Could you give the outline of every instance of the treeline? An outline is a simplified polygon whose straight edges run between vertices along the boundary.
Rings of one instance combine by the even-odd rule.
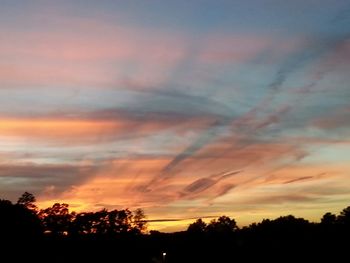
[[[139,209],[132,211],[128,209],[118,210],[114,210],[108,211],[106,208],[96,212],[84,212],[78,213],[69,211],[69,205],[64,203],[56,203],[45,209],[39,210],[35,203],[36,199],[32,194],[25,192],[14,205],[8,200],[0,200],[0,214],[1,212],[0,223],[3,237],[5,236],[9,238],[18,236],[37,237],[42,235],[54,237],[65,236],[100,235],[111,236],[121,234],[140,234],[146,230],[146,225],[145,216],[143,210]]]
[[[350,241],[350,207],[343,209],[338,215],[330,213],[324,214],[319,223],[310,222],[302,218],[297,218],[291,215],[283,216],[273,220],[265,219],[258,223],[254,223],[245,227],[239,228],[235,220],[224,215],[207,223],[200,219],[189,225],[187,230],[174,233],[162,233],[158,231],[147,231],[147,222],[144,212],[140,209],[133,211],[126,209],[109,211],[105,209],[95,212],[70,213],[68,204],[55,203],[52,207],[40,210],[35,204],[35,197],[29,193],[24,193],[15,204],[7,200],[0,200],[0,244],[5,244],[0,247],[1,255],[11,256],[9,262],[70,262],[100,262],[112,259],[113,262],[248,262],[256,261],[285,262],[323,261],[328,258],[330,262],[335,262],[337,258],[347,257]]]
[[[339,215],[328,212],[324,214],[319,223],[312,223],[302,218],[297,218],[292,215],[282,216],[273,220],[267,219],[263,219],[262,222],[257,223],[253,223],[240,229],[238,227],[235,220],[223,215],[217,219],[212,220],[208,225],[202,219],[198,219],[188,227],[187,231],[194,234],[205,233],[227,233],[259,231],[265,230],[266,231],[271,231],[270,234],[278,230],[288,229],[292,231],[299,229],[302,230],[310,227],[326,229],[327,231],[336,230],[348,230],[350,227],[350,206],[341,211]]]

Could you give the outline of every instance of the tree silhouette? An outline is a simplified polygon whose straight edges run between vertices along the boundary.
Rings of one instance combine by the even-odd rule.
[[[222,216],[217,219],[218,220],[214,219],[208,224],[207,229],[208,232],[217,233],[232,233],[238,229],[237,225],[235,220],[230,218],[226,216]]]
[[[336,224],[337,220],[337,216],[336,215],[329,212],[325,213],[321,219],[321,224],[324,225],[330,226]]]
[[[312,223],[302,218],[297,218],[293,215],[281,216],[275,219],[266,219],[239,229],[235,220],[225,215],[212,220],[207,224],[202,219],[198,219],[188,226],[187,231],[172,233],[165,233],[150,230],[150,234],[145,233],[147,222],[144,210],[138,209],[132,212],[128,209],[120,210],[115,209],[110,211],[104,209],[94,212],[70,213],[68,204],[55,203],[50,207],[36,212],[35,196],[26,191],[15,204],[8,200],[0,199],[0,242],[15,248],[19,259],[23,256],[23,260],[14,260],[10,262],[22,262],[32,255],[30,262],[47,262],[47,258],[52,262],[100,262],[117,255],[117,261],[124,262],[152,262],[152,259],[160,259],[163,252],[167,252],[166,257],[167,262],[245,262],[270,260],[269,262],[284,261],[288,254],[288,260],[295,261],[309,256],[310,261],[317,261],[317,254],[321,260],[327,255],[343,255],[349,247],[350,207],[346,207],[337,215],[328,212],[323,215],[320,223]],[[44,254],[38,257],[32,252],[39,247]],[[2,251],[6,250],[1,246]]]
[[[124,210],[119,210],[121,211],[115,210],[109,212],[110,225],[110,229],[114,230],[111,232],[120,233],[125,233],[131,230],[132,214],[130,210],[126,209]]]
[[[19,198],[17,202],[18,205],[21,205],[30,210],[36,213],[38,209],[39,208],[35,205],[36,199],[34,195],[30,193],[26,192],[24,192]]]
[[[60,204],[61,203],[55,203],[52,207],[44,209],[39,212],[39,217],[41,218],[46,233],[49,233],[55,236],[66,235],[68,234],[68,230],[69,230],[72,217],[72,216],[69,212],[69,205],[64,203]]]
[[[22,205],[17,204],[13,204],[8,200],[0,200],[0,228],[1,238],[34,238],[39,237],[42,231],[41,227],[41,223],[38,217],[33,212]]]
[[[75,236],[92,234],[94,230],[93,231],[94,221],[95,223],[94,213],[88,212],[84,212],[74,215],[73,221],[71,222],[69,232]]]
[[[339,223],[347,226],[350,227],[350,206],[349,206],[345,208],[340,212],[340,214],[337,218],[337,220]]]
[[[197,219],[195,222],[189,225],[187,231],[190,233],[194,233],[192,234],[199,233],[204,233],[206,231],[207,225],[202,219]]]
[[[143,232],[147,229],[147,224],[143,210],[139,209],[134,212],[134,215],[129,209],[121,210],[115,210],[109,211],[105,209],[95,212],[84,212],[76,214],[75,216],[71,218],[71,223],[70,232],[74,235],[94,234],[101,235],[112,235],[124,233],[131,233],[138,234]]]
[[[133,217],[132,221],[133,231],[137,233],[143,233],[146,231],[147,227],[147,221],[145,220],[146,218],[144,211],[141,209],[139,208],[135,210],[133,214]]]

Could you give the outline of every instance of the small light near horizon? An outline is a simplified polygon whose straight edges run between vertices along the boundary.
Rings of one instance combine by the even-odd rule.
[[[166,252],[163,252],[162,255],[165,256],[166,256]]]

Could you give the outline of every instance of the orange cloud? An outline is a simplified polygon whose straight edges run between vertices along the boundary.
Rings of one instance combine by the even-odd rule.
[[[87,208],[94,210],[100,209],[104,206],[111,207],[136,207],[140,206],[144,207],[151,203],[158,202],[162,197],[165,201],[167,198],[163,192],[158,194],[142,194],[136,189],[137,185],[148,180],[150,175],[156,173],[167,161],[167,159],[156,159],[158,158],[148,159],[135,158],[133,159],[121,159],[115,160],[100,166],[94,177],[84,184],[76,185],[60,195],[60,199],[73,204],[78,211]],[[41,206],[52,201],[46,199],[44,193],[41,200]]]
[[[98,137],[103,138],[107,138],[123,132],[129,124],[121,121],[99,121],[73,120],[55,120],[49,119],[45,120],[9,119],[2,119],[0,122],[0,136],[30,138],[36,140],[56,142],[56,143],[65,142],[85,141],[94,140]]]
[[[36,118],[32,119],[24,118],[4,118],[0,119],[0,136],[5,137],[18,137],[35,139],[37,141],[50,141],[50,143],[56,143],[69,142],[74,144],[78,144],[84,142],[94,142],[127,138],[137,138],[139,137],[153,135],[159,132],[173,127],[175,132],[180,134],[189,129],[197,129],[206,125],[207,121],[205,118],[181,118],[174,122],[170,117],[166,120],[158,116],[154,116],[154,118],[145,120],[136,118],[130,115],[117,114],[106,119],[102,116],[100,120],[99,111],[92,118],[81,116],[81,119],[77,118]]]
[[[41,207],[47,206],[56,200],[72,204],[72,210],[97,210],[105,207],[110,209],[128,207],[132,209],[139,207],[143,207],[150,218],[180,218],[184,215],[193,216],[227,214],[236,218],[242,226],[265,217],[273,218],[285,214],[293,213],[314,220],[318,219],[329,207],[329,203],[337,199],[337,205],[334,210],[342,208],[346,205],[345,198],[350,197],[346,186],[348,166],[344,163],[330,164],[309,163],[305,161],[300,161],[300,153],[298,149],[288,144],[261,144],[248,145],[241,149],[232,152],[228,151],[217,159],[210,159],[217,154],[212,152],[226,150],[220,147],[206,147],[196,156],[190,158],[167,181],[159,181],[153,186],[151,191],[144,191],[141,186],[148,183],[154,174],[158,174],[172,159],[168,156],[149,158],[143,156],[126,159],[116,159],[105,163],[88,179],[66,190],[55,199],[44,193],[39,198]],[[188,221],[174,223],[177,229],[184,228]],[[244,169],[239,173],[230,174],[227,169],[239,169]],[[155,223],[154,227],[166,227],[167,224],[161,224]],[[210,152],[212,157],[207,157]]]

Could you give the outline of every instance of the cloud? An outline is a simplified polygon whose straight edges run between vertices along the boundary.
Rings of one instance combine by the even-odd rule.
[[[268,85],[269,90],[266,97],[262,100],[261,105],[269,104],[281,91],[288,78],[302,69],[304,69],[312,63],[333,53],[349,41],[350,33],[346,31],[341,34],[336,35],[332,34],[326,35],[322,37],[316,36],[312,36],[305,40],[305,43],[287,57],[277,70],[274,76]],[[328,65],[318,70],[314,76],[310,83],[298,90],[302,94],[309,93],[324,77],[327,74],[337,67],[337,63],[328,63]],[[341,14],[341,19],[334,19],[327,25],[331,28],[338,26],[346,17]]]
[[[184,191],[193,193],[200,192],[201,192],[207,189],[217,183],[213,180],[208,178],[201,178],[199,179],[187,186],[186,187],[184,190]]]
[[[181,164],[183,169],[184,165],[183,162],[193,157],[193,155],[198,153],[202,148],[207,146],[219,139],[224,134],[228,132],[231,127],[231,132],[244,130],[244,136],[239,139],[238,146],[236,143],[231,150],[243,147],[252,142],[258,131],[265,128],[274,123],[278,122],[280,117],[287,113],[289,111],[289,107],[283,107],[265,118],[259,119],[257,117],[257,109],[254,109],[236,118],[235,117],[229,118],[225,118],[218,120],[213,123],[202,132],[193,143],[186,148],[177,155],[165,166],[160,174],[155,176],[150,182],[146,188],[159,182],[166,180],[176,172],[176,167]]]
[[[222,128],[224,128],[219,125],[223,122],[217,121],[215,121],[210,127],[203,132],[201,134],[195,141],[194,143],[193,143],[182,152],[175,157],[172,161],[163,168],[163,173],[168,173],[183,161],[190,157],[199,150],[205,145],[209,143],[214,139],[216,139],[216,137]]]
[[[41,165],[28,163],[20,164],[0,164],[0,170],[1,192],[6,194],[10,199],[15,200],[22,192],[27,191],[32,192],[40,197],[50,198],[55,197],[66,191],[75,185],[79,185],[85,182],[94,175],[98,167],[94,165],[74,165],[62,164],[58,165],[50,164]]]
[[[62,26],[53,31],[38,27],[34,30],[26,32],[14,29],[10,32],[6,29],[0,28],[1,33],[7,36],[2,38],[0,45],[0,55],[4,58],[0,64],[0,80],[1,88],[11,87],[34,86],[50,86],[53,82],[57,85],[66,87],[77,86],[109,87],[123,83],[124,79],[130,79],[137,83],[151,85],[164,83],[170,72],[183,57],[186,50],[186,40],[184,36],[171,34],[164,31],[152,31],[145,28],[114,26],[109,25],[103,22],[93,22],[75,18],[65,17],[58,23]],[[124,70],[128,64],[130,70]],[[62,30],[69,27],[71,30]]]
[[[250,201],[250,203],[257,204],[265,204],[263,205],[270,204],[276,204],[293,203],[297,203],[304,202],[302,203],[309,202],[317,202],[318,199],[319,201],[319,197],[307,195],[308,194],[288,194],[284,195],[272,195],[264,197],[255,198]]]
[[[304,176],[306,177],[302,177],[294,179],[284,182],[284,184],[287,184],[297,182],[306,180],[311,179],[314,177],[312,176]]]
[[[234,184],[225,184],[223,185],[222,185],[216,194],[214,198],[218,198],[218,197],[226,195],[227,193],[236,187],[236,185]]]
[[[187,185],[184,189],[179,192],[179,198],[183,200],[184,199],[192,199],[200,197],[204,197],[209,199],[218,197],[225,194],[230,190],[234,188],[234,184],[226,184],[222,186],[217,189],[212,189],[215,185],[224,180],[230,177],[238,174],[243,171],[228,171],[218,174],[214,174],[208,177],[203,177],[196,180]]]
[[[1,192],[15,199],[20,193],[19,188],[25,187],[39,195],[40,206],[46,206],[57,200],[70,203],[77,210],[109,208],[142,207],[160,222],[168,217],[170,221],[186,220],[196,213],[204,215],[219,214],[233,210],[252,220],[252,214],[287,209],[298,211],[301,206],[319,209],[327,202],[348,198],[346,186],[348,169],[347,148],[338,149],[335,145],[348,144],[349,113],[348,104],[349,33],[345,24],[349,16],[342,14],[316,30],[314,25],[322,20],[320,13],[314,16],[321,20],[299,29],[296,25],[314,18],[298,21],[292,20],[293,28],[288,27],[287,33],[273,30],[263,34],[262,30],[267,24],[251,25],[241,32],[241,16],[236,27],[208,29],[195,35],[186,28],[168,29],[164,24],[153,27],[107,18],[64,15],[58,16],[51,10],[33,18],[27,14],[17,23],[0,26],[0,118],[0,170]],[[289,5],[297,10],[308,13],[314,6],[301,7],[301,3]],[[268,19],[279,27],[287,21],[273,21],[269,15]],[[22,21],[30,21],[23,32]]]
[[[124,110],[112,109],[81,113],[75,112],[71,117],[69,113],[59,112],[42,116],[32,117],[6,117],[0,119],[0,136],[5,137],[20,137],[34,140],[32,141],[54,144],[93,144],[126,139],[132,139],[154,135],[171,129],[176,133],[181,133],[185,131],[196,130],[200,129],[213,118],[209,116],[188,116],[175,113],[151,112],[147,113],[131,110]]]

